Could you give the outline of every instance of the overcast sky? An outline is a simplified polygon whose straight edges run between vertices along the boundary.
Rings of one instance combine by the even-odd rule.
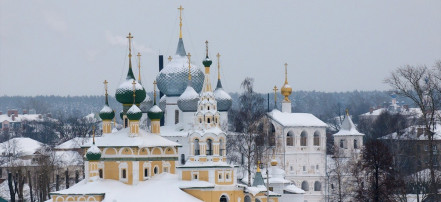
[[[221,71],[224,87],[227,91],[240,91],[240,82],[247,76],[255,78],[256,91],[269,92],[275,84],[280,88],[284,80],[284,62],[288,63],[289,82],[294,90],[339,91],[366,90],[388,90],[383,81],[393,69],[406,64],[417,65],[433,65],[435,61],[441,59],[441,0],[411,1],[404,0],[390,1],[379,0],[359,1],[236,1],[144,1],[2,1],[0,3],[0,95],[103,95],[103,80],[108,79],[111,95],[125,76],[128,68],[126,35],[130,32],[134,35],[134,50],[142,54],[142,80],[149,92],[152,88],[152,82],[158,72],[158,53],[166,57],[175,53],[178,37],[179,25],[177,8],[181,3],[184,8],[183,38],[186,50],[192,54],[192,61],[199,65],[204,55],[204,41],[209,40],[210,56],[216,65],[216,52],[221,54]],[[218,73],[214,65],[212,69],[212,84]]]

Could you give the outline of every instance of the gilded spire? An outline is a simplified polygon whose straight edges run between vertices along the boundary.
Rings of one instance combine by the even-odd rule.
[[[288,85],[287,74],[287,68],[288,64],[286,63],[284,64],[285,68],[285,82],[281,89],[281,93],[284,97],[284,102],[290,102],[289,98],[290,94],[291,96],[292,90],[291,86]]]
[[[133,104],[135,104],[135,99],[136,101],[135,97],[136,99],[136,83],[134,79],[132,83],[133,87]]]
[[[93,138],[93,145],[95,145],[95,128],[94,124],[92,128]]]
[[[172,59],[172,57],[170,55],[168,58],[169,63]]]
[[[153,83],[154,87],[153,91],[154,89],[154,105],[156,105],[156,84],[157,84],[156,80],[155,79]]]
[[[141,72],[140,67],[141,69],[141,62],[140,61],[141,55],[139,51],[137,55],[138,59],[138,69],[139,71],[138,80],[141,84]]]
[[[274,89],[274,103],[275,101],[274,105],[275,104],[274,106],[276,109],[277,105],[277,93],[278,89],[277,86],[274,86],[273,91]]]
[[[180,29],[179,37],[181,40],[182,36],[182,10],[184,9],[181,4],[180,7],[178,9],[180,13],[179,20],[180,18],[180,25],[179,23]]]
[[[108,84],[107,86],[108,83],[106,79],[103,83],[104,83],[105,91],[105,104],[108,105]]]
[[[218,52],[217,54],[216,57],[217,55],[218,65],[218,80],[220,80],[220,56],[221,56]]]
[[[208,58],[208,40],[205,41],[206,47],[206,58]]]
[[[188,60],[188,67],[189,69],[188,80],[191,81],[191,54],[189,53],[187,54]]]
[[[346,115],[348,118],[349,114],[349,109],[347,107],[345,111],[346,111]]]
[[[130,79],[135,79],[134,75],[133,74],[131,59],[132,56],[131,51],[131,39],[133,39],[133,37],[130,32],[129,34],[126,38],[128,39],[129,45],[129,55],[128,53],[129,61],[129,70],[127,76],[126,80],[127,78],[127,80]]]
[[[260,167],[260,161],[258,161],[257,166],[257,172],[261,172]]]

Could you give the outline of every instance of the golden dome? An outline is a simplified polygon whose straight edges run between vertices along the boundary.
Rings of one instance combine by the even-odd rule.
[[[271,161],[271,166],[277,166],[278,163],[277,160],[273,159]]]
[[[289,99],[290,94],[291,96],[292,91],[292,87],[288,84],[287,77],[287,63],[285,63],[285,82],[281,89],[281,94],[285,97],[284,100],[285,101],[289,101],[287,102],[291,101]]]

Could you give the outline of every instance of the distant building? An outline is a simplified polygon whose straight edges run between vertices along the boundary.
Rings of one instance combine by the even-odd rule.
[[[17,129],[18,129],[22,128],[23,124],[27,122],[35,121],[40,122],[45,120],[46,119],[55,120],[51,118],[51,114],[35,114],[35,110],[28,110],[33,113],[32,114],[27,112],[27,110],[23,110],[23,114],[19,114],[19,111],[16,109],[10,109],[12,110],[8,110],[7,114],[2,114],[0,111],[0,130]]]

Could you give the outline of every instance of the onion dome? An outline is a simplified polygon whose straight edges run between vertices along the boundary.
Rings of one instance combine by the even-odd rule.
[[[224,91],[222,87],[221,80],[219,79],[217,83],[217,85],[215,91],[213,92],[216,100],[217,102],[218,111],[227,111],[231,108],[232,104],[232,99],[230,95],[225,91]]]
[[[165,111],[166,105],[166,95],[163,95],[160,100],[159,102],[159,106],[162,111]]]
[[[219,53],[216,55],[218,59],[218,80],[216,88],[214,92],[213,91],[216,101],[217,101],[217,105],[218,111],[227,111],[231,108],[232,104],[232,99],[230,95],[225,91],[224,91],[221,83],[220,74],[220,65],[219,61],[220,55]]]
[[[197,110],[199,98],[199,95],[189,84],[183,94],[179,97],[177,103],[180,110],[184,112],[196,112]]]
[[[206,57],[203,61],[202,64],[203,62],[204,67],[210,67],[212,63],[211,59],[207,56]]]
[[[281,89],[281,94],[285,97],[284,100],[285,101],[289,101],[289,98],[287,98],[291,95],[292,91],[292,88],[289,84],[288,86],[287,75],[287,65],[289,64],[285,63],[285,82]]]
[[[108,82],[105,79],[104,83],[105,87],[105,104],[103,108],[101,110],[99,114],[100,118],[103,120],[111,120],[115,117],[115,113],[114,112],[109,106],[108,102],[107,85]]]
[[[117,89],[116,92],[115,96],[118,102],[119,102],[123,104],[132,104],[133,102],[133,84],[134,78],[130,78],[130,72],[132,77],[133,77],[133,73],[131,72],[131,68],[129,68],[129,73],[127,77],[128,79],[122,83],[120,85]],[[146,92],[144,88],[139,82],[135,81],[135,104],[139,104],[145,100],[146,96]]]
[[[128,119],[131,120],[140,120],[142,116],[142,113],[140,109],[134,104],[133,104],[131,108],[128,110],[126,114]]]
[[[87,150],[86,156],[87,160],[92,161],[96,161],[100,159],[101,157],[101,152],[99,148],[94,144]]]
[[[150,109],[153,105],[153,100],[149,97],[151,96],[146,95],[146,97],[142,103],[141,101],[140,108],[142,112],[147,112],[149,108]]]
[[[163,116],[163,111],[156,105],[154,105],[148,112],[148,116],[150,120],[158,120],[162,118]]]
[[[186,58],[186,54],[182,38],[180,38],[177,49],[176,54],[172,59],[159,73],[156,78],[158,85],[159,90],[169,97],[176,97],[181,95],[185,90],[187,85],[188,67],[189,60]],[[204,80],[204,75],[203,71],[193,64],[191,64],[192,83],[191,85],[196,92],[201,92]]]

